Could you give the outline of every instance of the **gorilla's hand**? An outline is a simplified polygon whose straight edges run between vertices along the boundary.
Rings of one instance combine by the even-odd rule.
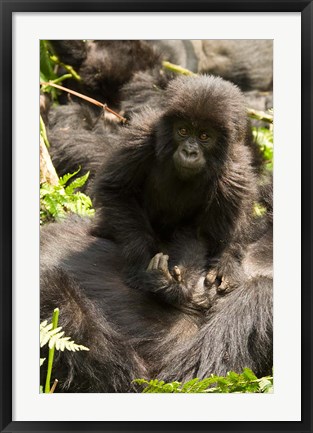
[[[219,261],[219,263],[211,268],[205,277],[204,284],[207,288],[212,296],[214,291],[217,296],[222,296],[227,294],[241,286],[246,278],[243,268],[240,264],[236,259],[231,259],[228,257],[227,259],[223,258]]]
[[[164,297],[170,303],[183,309],[188,309],[207,310],[210,306],[210,302],[207,288],[204,284],[204,277],[198,272],[187,271],[182,267],[178,266],[174,266],[170,273],[168,264],[169,256],[162,253],[158,253],[151,259],[146,272],[147,278],[151,289],[151,283],[154,287],[153,292]]]

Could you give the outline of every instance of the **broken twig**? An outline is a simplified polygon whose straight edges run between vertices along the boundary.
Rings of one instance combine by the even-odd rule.
[[[99,107],[103,108],[103,110],[107,111],[112,114],[116,116],[121,122],[126,123],[127,119],[117,113],[111,109],[105,104],[101,103],[101,102],[87,96],[75,91],[49,81],[50,82],[40,82],[41,87],[42,86],[49,86],[54,87],[63,91],[65,91],[76,96],[89,102]]]

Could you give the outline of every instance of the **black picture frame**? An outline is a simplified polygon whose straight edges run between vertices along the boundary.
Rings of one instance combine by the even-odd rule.
[[[112,1],[98,0],[89,2],[85,1],[58,0],[50,1],[22,1],[0,0],[1,10],[1,95],[0,100],[1,106],[0,131],[1,135],[0,174],[1,178],[0,195],[1,218],[0,225],[0,279],[1,335],[0,358],[0,428],[1,432],[101,432],[165,432],[175,431],[246,432],[312,432],[312,312],[312,232],[312,180],[311,169],[313,165],[312,153],[313,123],[312,99],[313,93],[313,5],[312,1],[258,0],[224,1],[196,0],[191,2],[182,0],[161,1]],[[12,421],[12,240],[12,121],[12,14],[17,12],[104,12],[284,12],[301,12],[301,74],[302,120],[301,126],[302,142],[301,158],[302,200],[302,238],[302,302],[302,332],[301,336],[302,352],[302,421],[246,421],[232,422],[228,421],[196,422],[122,422],[66,422]]]

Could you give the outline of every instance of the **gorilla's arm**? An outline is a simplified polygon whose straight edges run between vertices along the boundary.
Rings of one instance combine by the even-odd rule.
[[[124,148],[116,153],[96,180],[94,188],[95,188],[96,223],[92,231],[94,235],[115,240],[116,241],[126,262],[127,273],[136,287],[140,283],[139,273],[147,268],[152,257],[157,253],[156,236],[152,228],[147,214],[142,202],[142,190],[146,175],[146,171],[151,164],[151,149],[147,146],[139,149],[134,147]]]

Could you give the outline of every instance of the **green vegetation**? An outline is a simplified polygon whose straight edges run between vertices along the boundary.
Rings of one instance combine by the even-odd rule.
[[[40,82],[47,82],[60,83],[67,79],[74,79],[80,82],[80,78],[76,71],[69,65],[66,65],[59,61],[58,57],[54,54],[50,44],[47,40],[40,40]],[[43,92],[50,93],[53,101],[57,101],[60,91],[50,86],[43,86],[42,89]],[[67,72],[60,76],[58,72],[61,68]]]
[[[265,167],[270,170],[274,169],[273,168],[273,132],[272,128],[268,129],[263,127],[258,127],[260,128],[253,127],[252,130],[253,136],[255,141],[259,146],[263,156],[265,163]]]
[[[40,188],[40,224],[50,221],[63,219],[70,213],[75,213],[82,216],[92,216],[94,213],[91,200],[87,195],[76,190],[85,184],[89,176],[89,172],[82,176],[75,179],[67,185],[68,181],[80,171],[80,169],[73,173],[67,174],[60,178],[57,185],[52,185],[48,183],[43,183]]]
[[[191,380],[183,384],[179,382],[165,383],[164,381],[154,380],[149,381],[142,379],[137,379],[133,382],[143,386],[143,393],[273,393],[273,377],[269,376],[258,379],[250,369],[245,368],[241,374],[238,374],[232,371],[227,373],[226,377],[212,375],[208,378],[201,380],[197,378]]]
[[[75,352],[83,350],[88,351],[89,349],[85,346],[76,344],[75,342],[71,340],[71,337],[64,336],[64,331],[61,331],[63,327],[58,327],[59,309],[57,308],[53,311],[52,321],[49,325],[47,321],[43,321],[40,325],[40,347],[43,347],[48,344],[49,348],[48,357],[48,362],[44,393],[51,393],[51,377],[53,365],[54,357],[54,353],[56,349],[62,351],[67,350]],[[40,367],[44,364],[46,358],[40,358]],[[39,391],[43,392],[43,386],[41,386]]]

